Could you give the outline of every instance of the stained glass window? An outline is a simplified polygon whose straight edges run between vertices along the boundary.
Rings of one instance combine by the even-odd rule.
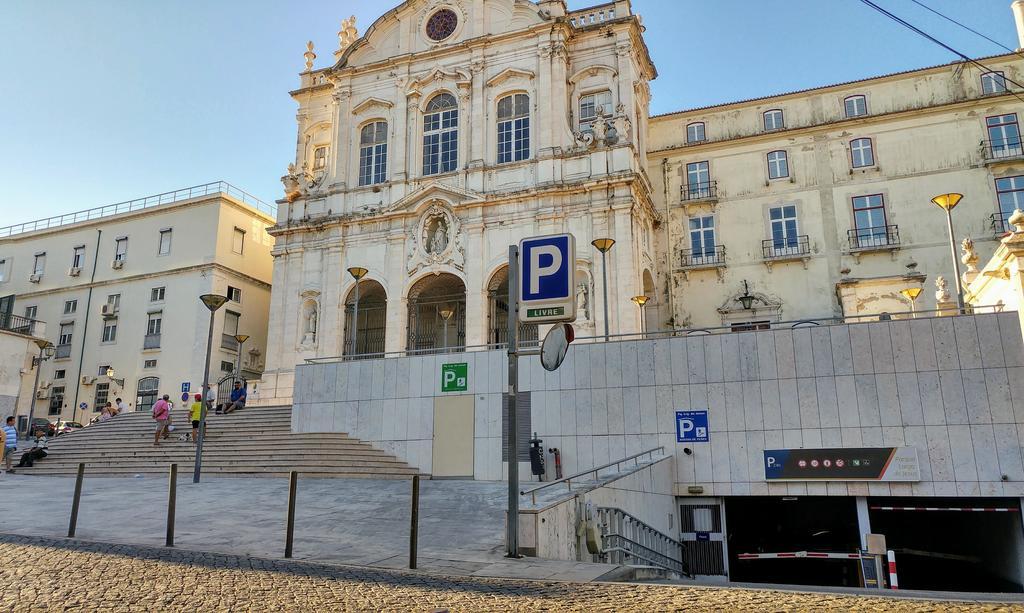
[[[451,36],[455,31],[457,24],[457,17],[454,11],[447,9],[441,9],[433,14],[428,20],[426,26],[426,34],[432,40],[437,41],[441,41]]]

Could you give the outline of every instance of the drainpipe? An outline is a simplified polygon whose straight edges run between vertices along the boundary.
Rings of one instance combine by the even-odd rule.
[[[663,178],[663,185],[665,208],[666,258],[666,271],[668,295],[669,314],[672,321],[672,328],[676,328],[673,285],[674,276],[672,270],[672,258],[673,248],[671,230],[670,205],[669,196],[670,192],[669,185],[669,167],[668,158],[663,158],[662,162]],[[1023,4],[1024,0],[1020,0]]]
[[[72,421],[77,421],[77,415],[80,387],[81,389],[81,375],[87,338],[88,328],[91,311],[91,300],[93,292],[93,287],[98,261],[98,255],[100,247],[100,240],[102,233],[102,229],[97,229],[97,240],[94,252],[94,260],[90,278],[90,283],[87,296],[80,351],[77,374],[75,379],[76,383],[74,401],[72,407]]]

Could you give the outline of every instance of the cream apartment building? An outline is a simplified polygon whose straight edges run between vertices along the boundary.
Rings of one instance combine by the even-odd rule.
[[[55,345],[55,356],[43,363],[33,416],[85,421],[106,403],[120,397],[134,409],[146,409],[164,392],[179,400],[184,384],[195,393],[201,386],[210,315],[198,297],[209,292],[229,296],[229,301],[216,313],[211,379],[216,380],[234,372],[240,362],[243,377],[258,378],[264,361],[270,292],[272,238],[265,231],[273,222],[273,207],[226,183],[218,182],[8,227],[0,228],[0,296],[5,296],[5,311],[15,317],[46,322],[46,338]],[[235,334],[249,335],[240,352]],[[28,414],[28,406],[19,406],[18,414]]]

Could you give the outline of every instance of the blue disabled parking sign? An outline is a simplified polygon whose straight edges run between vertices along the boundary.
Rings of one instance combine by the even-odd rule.
[[[709,442],[709,432],[707,411],[676,411],[676,424],[677,442]]]

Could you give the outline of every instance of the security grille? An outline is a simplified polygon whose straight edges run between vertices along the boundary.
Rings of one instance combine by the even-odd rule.
[[[518,461],[522,462],[529,461],[529,441],[532,435],[531,412],[531,392],[519,392],[517,396],[516,408],[517,418],[517,451]],[[508,394],[503,394],[502,399],[502,462],[508,462]]]
[[[719,504],[681,504],[680,509],[680,526],[681,540],[685,545],[683,550],[684,558],[693,574],[698,575],[726,575],[721,509]]]

